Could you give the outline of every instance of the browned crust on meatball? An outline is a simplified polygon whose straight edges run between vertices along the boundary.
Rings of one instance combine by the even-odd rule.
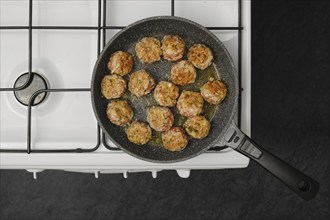
[[[217,105],[222,102],[225,98],[227,94],[227,87],[223,82],[216,80],[217,81],[208,82],[204,84],[201,88],[201,95],[203,96],[204,100],[211,104],[216,105]]]
[[[209,48],[203,44],[196,44],[189,48],[188,56],[188,60],[197,68],[203,70],[210,66],[213,60],[213,54],[210,48]]]
[[[154,93],[154,98],[159,105],[164,106],[174,106],[176,105],[176,101],[179,96],[179,88],[174,84],[170,82],[164,81],[160,81],[155,88]]]
[[[151,128],[152,128],[157,131],[164,131],[169,130],[172,126],[174,122],[174,117],[172,113],[168,107],[153,106],[149,108],[147,112],[147,120]]]
[[[171,80],[174,84],[182,86],[189,84],[194,83],[196,78],[196,70],[194,66],[192,65],[190,61],[186,60],[182,60],[172,66],[171,73]]]
[[[125,92],[126,88],[126,83],[124,79],[120,76],[116,75],[112,74],[114,75],[107,75],[102,79],[101,84],[101,92],[104,97],[108,99],[111,99],[118,98],[122,97]]]
[[[135,51],[139,59],[142,63],[152,63],[160,60],[162,52],[161,49],[161,44],[159,40],[153,37],[144,37],[137,43],[135,47]]]
[[[177,102],[177,108],[182,116],[190,117],[198,115],[202,112],[203,108],[204,101],[203,98],[199,92],[196,92],[184,90],[181,94]]]
[[[128,83],[129,91],[133,94],[138,97],[140,97],[149,93],[154,89],[155,85],[155,83],[154,79],[151,74],[144,70],[140,70],[138,71],[133,73],[130,78]]]
[[[112,123],[118,126],[122,126],[128,123],[132,120],[134,114],[132,109],[129,103],[125,100],[113,100],[108,104],[107,109],[107,116]]]
[[[143,145],[145,144],[151,139],[152,133],[151,129],[147,123],[135,121],[135,122],[132,123],[127,127],[126,132],[128,140],[133,143],[139,145]]]
[[[184,131],[181,127],[174,127],[169,130],[162,133],[162,140],[164,148],[170,151],[180,151],[184,149],[187,145],[188,144],[188,140],[186,135]]]
[[[111,72],[112,73],[122,76],[123,76],[131,72],[134,64],[133,58],[129,53],[122,51],[116,51],[118,52],[114,52],[110,57],[108,64],[108,68]]]
[[[182,58],[184,53],[185,44],[182,38],[177,35],[165,35],[162,40],[162,45],[161,49],[162,49],[163,58],[170,61],[176,61]]]
[[[188,134],[192,137],[197,139],[201,139],[207,136],[209,133],[211,125],[209,121],[203,116],[199,115],[193,117],[191,117],[187,119],[183,126]]]

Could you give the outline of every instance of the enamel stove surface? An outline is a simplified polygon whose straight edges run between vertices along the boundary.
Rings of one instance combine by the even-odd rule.
[[[48,88],[60,90],[47,93],[41,103],[31,108],[31,154],[26,154],[27,147],[28,107],[17,101],[13,91],[0,91],[0,150],[16,149],[23,151],[19,153],[0,152],[0,169],[26,169],[34,173],[35,179],[37,172],[49,169],[95,173],[96,178],[101,173],[123,173],[126,178],[128,172],[151,172],[154,178],[160,170],[177,170],[180,177],[189,177],[190,170],[234,168],[242,168],[248,165],[250,160],[230,149],[225,149],[221,151],[209,151],[192,159],[177,163],[167,164],[157,164],[143,161],[132,157],[122,151],[110,150],[101,142],[97,150],[92,152],[76,153],[38,153],[38,150],[60,150],[81,148],[87,151],[98,145],[98,134],[97,123],[92,109],[89,89],[92,71],[98,54],[98,38],[103,39],[103,30],[99,35],[97,30],[99,5],[102,13],[106,11],[106,26],[115,26],[119,28],[146,17],[161,15],[171,15],[171,7],[174,1],[174,14],[197,22],[207,27],[234,27],[242,26],[241,35],[241,85],[243,89],[241,95],[240,124],[242,129],[246,134],[250,135],[250,82],[251,76],[250,43],[250,1],[241,1],[241,24],[239,24],[239,1],[184,1],[180,0],[172,1],[168,0],[160,1],[106,1],[106,6],[103,11],[104,1],[93,0],[87,1],[40,1],[34,0],[32,6],[32,25],[39,28],[32,28],[32,62],[31,71],[37,73],[44,78]],[[28,71],[29,33],[28,27],[29,19],[29,0],[12,1],[8,0],[0,0],[0,27],[21,26],[21,30],[0,28],[0,88],[8,88],[13,87],[17,78]],[[212,30],[223,42],[231,54],[237,67],[239,64],[239,29],[232,28],[232,30]],[[45,26],[62,26],[97,27],[93,30],[81,28],[74,30],[63,28],[59,29],[41,28]],[[109,40],[120,29],[106,29],[105,42]],[[78,91],[62,92],[61,89],[81,89]],[[106,146],[116,148],[110,141],[105,140]]]

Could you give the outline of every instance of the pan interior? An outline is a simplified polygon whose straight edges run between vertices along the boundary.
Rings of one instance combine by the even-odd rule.
[[[194,157],[211,147],[220,140],[227,126],[232,119],[237,101],[237,79],[233,62],[230,56],[224,46],[217,37],[201,26],[195,23],[185,19],[174,17],[154,17],[136,22],[120,32],[109,41],[100,56],[95,66],[92,79],[92,102],[94,111],[100,125],[109,138],[120,148],[132,155],[141,159],[154,162],[175,162]],[[133,72],[140,69],[144,69],[151,73],[157,82],[164,80],[170,81],[170,70],[173,62],[161,60],[153,64],[142,64],[136,56],[134,49],[136,43],[144,37],[155,37],[160,40],[166,34],[178,35],[183,38],[186,44],[186,51],[183,59],[186,59],[187,49],[195,43],[201,43],[210,47],[214,54],[214,63],[207,70],[209,75],[213,75],[227,84],[228,89],[228,93],[226,98],[217,108],[213,108],[205,102],[203,115],[209,118],[213,116],[211,123],[211,129],[209,135],[205,138],[200,140],[190,139],[187,147],[183,150],[179,152],[171,152],[164,149],[160,144],[159,133],[154,132],[154,139],[141,147],[128,141],[125,133],[124,128],[120,128],[112,124],[107,117],[106,113],[107,105],[109,101],[101,95],[101,81],[105,75],[110,73],[107,67],[108,60],[111,54],[119,50],[127,51],[134,56],[134,65]],[[146,97],[138,98],[131,96],[128,90],[123,98],[131,102],[134,112],[134,120],[146,121],[146,108],[157,104],[152,97],[153,93],[148,94]],[[180,90],[186,89],[198,91],[202,83],[198,83],[193,86],[181,87]],[[179,118],[174,107],[170,109],[175,113],[176,121],[176,125],[183,124],[184,117]],[[202,77],[200,70],[197,73],[197,82],[204,82],[208,78]],[[124,78],[128,81],[130,74]],[[212,109],[207,112],[206,108]]]

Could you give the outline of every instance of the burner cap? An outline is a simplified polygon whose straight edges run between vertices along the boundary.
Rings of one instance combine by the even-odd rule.
[[[36,91],[49,88],[48,87],[46,81],[42,76],[34,72],[30,72],[32,73],[32,79],[28,87],[22,90],[14,91],[14,94],[17,100],[22,104],[26,106],[28,106],[28,105],[30,98]],[[14,88],[17,88],[23,85],[28,79],[28,73],[23,73],[23,74],[19,76],[16,80],[14,84]],[[41,103],[45,100],[47,94],[46,92],[38,95],[35,99],[33,103],[33,107]]]

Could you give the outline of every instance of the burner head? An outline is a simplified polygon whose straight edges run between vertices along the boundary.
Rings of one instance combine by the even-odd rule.
[[[28,106],[29,101],[32,95],[39,90],[46,89],[48,88],[46,80],[40,75],[34,72],[31,72],[32,76],[31,74],[32,79],[31,79],[29,84],[28,87],[22,90],[14,91],[14,94],[17,100],[22,104],[26,106]],[[17,88],[23,85],[28,79],[28,73],[23,73],[23,74],[19,76],[16,80],[14,84],[14,88]],[[45,91],[44,93],[40,93],[34,100],[34,101],[32,105],[35,106],[41,103],[46,99],[47,94]]]

